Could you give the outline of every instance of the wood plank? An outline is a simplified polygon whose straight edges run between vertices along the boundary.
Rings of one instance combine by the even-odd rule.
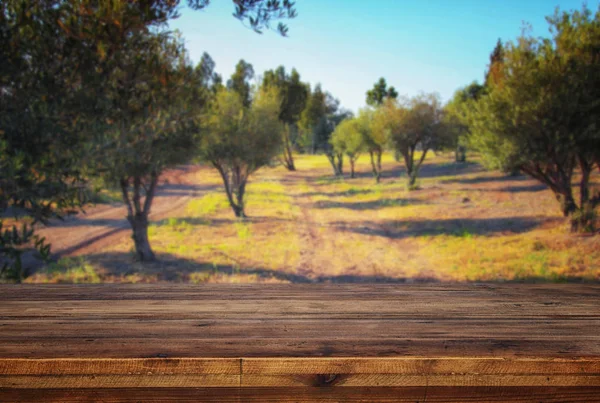
[[[160,358],[144,359],[83,359],[79,358],[71,359],[62,358],[60,359],[0,359],[0,376],[13,375],[24,375],[28,376],[53,374],[54,375],[178,375],[241,375],[241,359],[205,359],[201,358],[183,359],[164,359]]]
[[[215,374],[203,375],[189,375],[185,374],[165,375],[142,374],[141,375],[50,375],[22,376],[18,375],[0,376],[0,388],[50,389],[55,388],[69,388],[74,389],[85,388],[160,388],[221,387],[240,387],[240,376]]]
[[[495,375],[514,375],[559,374],[600,375],[600,357],[592,359],[520,358],[511,359],[501,358],[442,357],[438,358],[415,357],[397,358],[374,358],[244,358],[241,363],[243,375],[290,375],[323,374],[374,374],[439,375],[474,374]]]
[[[289,299],[275,301],[259,300],[205,300],[201,302],[189,300],[135,300],[111,301],[109,308],[100,300],[40,301],[4,301],[0,307],[0,319],[25,318],[67,318],[142,319],[228,319],[233,320],[251,317],[258,319],[264,317],[274,319],[293,317],[299,319],[319,318],[324,319],[405,319],[414,318],[429,319],[458,317],[475,319],[480,318],[502,318],[519,317],[523,319],[548,318],[576,318],[599,319],[598,300],[581,301],[570,303],[566,301],[519,301],[519,302],[475,300],[471,301],[460,298],[452,300],[436,297],[422,298],[399,299],[394,301],[376,300],[360,300],[360,305],[351,300],[336,300],[332,301]]]
[[[349,401],[425,401],[495,401],[577,401],[593,402],[600,392],[600,285],[438,284],[414,285],[172,285],[0,286],[0,401],[25,401],[43,396],[45,401],[165,401],[174,395],[184,401]]]
[[[364,319],[360,320],[338,319],[312,319],[308,320],[292,319],[269,320],[265,319],[215,320],[190,319],[180,320],[139,320],[117,319],[109,321],[94,319],[42,319],[25,321],[20,319],[0,320],[0,340],[20,339],[26,336],[29,340],[127,338],[162,338],[166,339],[195,338],[231,338],[243,334],[248,338],[302,338],[307,339],[332,337],[338,339],[356,338],[358,333],[363,338],[427,338],[431,339],[486,338],[527,340],[545,339],[550,335],[555,338],[559,337],[563,340],[588,340],[600,341],[600,319],[530,319],[526,320],[514,319],[496,319],[492,328],[487,319],[441,319],[435,320],[413,319]],[[31,327],[34,322],[36,330],[32,335]]]
[[[0,389],[0,401],[13,402],[81,403],[86,402],[120,403],[133,402],[157,403],[168,402],[246,403],[310,403],[314,402],[331,403],[347,402],[352,403],[479,403],[483,402],[504,403],[510,402],[531,403],[600,403],[600,388],[574,387],[570,388],[540,387],[432,387],[383,388],[348,387],[342,388],[315,388],[297,387],[295,388],[141,388],[119,389]]]
[[[275,285],[265,284],[205,284],[199,285],[162,283],[160,284],[106,284],[94,285],[84,284],[78,285],[48,284],[2,285],[2,293],[0,297],[3,301],[68,300],[126,300],[147,299],[166,300],[170,299],[181,300],[200,300],[255,299],[259,296],[261,300],[284,299],[288,298],[299,299],[310,299],[333,300],[341,298],[352,299],[396,299],[400,296],[424,297],[429,294],[443,295],[449,298],[474,298],[481,297],[516,302],[520,299],[526,300],[538,300],[542,298],[576,300],[593,299],[597,301],[600,291],[600,285],[596,284],[460,284],[437,283],[404,285],[378,284],[279,284]]]
[[[432,357],[446,356],[519,357],[587,357],[600,355],[600,344],[593,340],[564,340],[553,338],[550,334],[546,339],[529,340],[476,338],[446,339],[361,338],[347,339],[326,338],[322,339],[313,338],[309,340],[301,338],[275,339],[249,339],[242,336],[235,338],[191,339],[171,339],[166,342],[161,338],[51,339],[47,340],[11,339],[3,339],[0,345],[0,358],[97,358],[188,358],[285,357],[389,357],[426,355]]]

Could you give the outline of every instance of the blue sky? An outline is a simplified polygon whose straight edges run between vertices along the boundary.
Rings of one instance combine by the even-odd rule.
[[[196,63],[206,50],[216,62],[216,70],[226,78],[230,76],[240,58],[252,63],[257,74],[284,64],[287,70],[296,67],[303,80],[314,84],[319,83],[341,101],[343,106],[355,111],[365,104],[365,92],[382,76],[402,94],[414,95],[422,91],[439,93],[444,101],[451,97],[456,89],[475,80],[482,80],[489,56],[498,38],[509,40],[518,37],[524,22],[531,24],[535,35],[546,35],[548,31],[544,16],[552,14],[557,5],[563,10],[580,9],[584,2],[568,0],[349,0],[297,0],[298,18],[288,21],[289,37],[283,38],[273,31],[258,35],[231,16],[234,7],[230,0],[212,0],[210,6],[203,11],[181,10],[181,17],[170,23],[171,29],[181,30],[192,60]],[[589,7],[596,11],[599,0],[586,2]]]

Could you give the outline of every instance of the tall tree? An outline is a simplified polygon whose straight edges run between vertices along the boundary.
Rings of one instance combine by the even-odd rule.
[[[470,130],[467,117],[469,110],[473,108],[474,103],[478,101],[485,93],[485,87],[477,82],[473,82],[467,86],[456,91],[453,97],[444,108],[444,122],[448,136],[448,146],[454,149],[456,162],[465,162],[468,137]]]
[[[272,87],[276,88],[281,97],[281,102],[279,118],[286,126],[282,134],[283,138],[282,162],[287,169],[291,171],[296,170],[292,152],[297,145],[299,139],[298,132],[298,122],[304,109],[305,109],[309,94],[309,86],[301,81],[299,73],[294,69],[288,75],[284,67],[280,66],[275,70],[266,71],[263,76],[262,86],[267,88]]]
[[[320,137],[325,128],[327,112],[326,95],[322,90],[321,85],[317,84],[313,90],[309,92],[305,108],[301,114],[298,126],[301,134],[302,142],[305,148],[309,149],[311,153],[315,153],[319,146]]]
[[[225,191],[231,207],[236,217],[245,218],[245,193],[247,182],[251,174],[271,162],[280,149],[282,124],[279,120],[280,97],[276,88],[260,88],[249,107],[244,106],[243,100],[237,92],[223,89],[219,90],[209,109],[208,113],[204,121],[200,151],[202,158],[208,161],[217,169],[223,180]]]
[[[505,50],[501,39],[498,39],[497,43],[494,49],[490,55],[490,61],[488,65],[488,68],[485,74],[485,86],[498,85],[502,75],[503,66]]]
[[[470,119],[473,127],[472,141],[487,158],[488,163],[503,167],[515,167],[548,186],[560,204],[561,212],[570,219],[572,231],[593,230],[595,209],[600,203],[600,190],[595,193],[590,178],[593,167],[598,164],[600,152],[600,134],[598,127],[600,112],[600,8],[595,14],[585,7],[581,11],[558,13],[548,19],[552,34],[552,39],[537,39],[525,33],[514,43],[508,43],[505,48],[503,65],[498,80],[490,82],[489,94],[477,102]],[[573,182],[578,179],[579,197],[574,196]],[[579,175],[575,176],[576,168]]]
[[[238,63],[233,74],[227,83],[227,88],[234,91],[239,94],[245,107],[251,106],[251,85],[250,80],[254,79],[254,70],[251,64],[246,62],[242,58]]]
[[[366,93],[366,101],[368,105],[376,107],[382,105],[385,100],[389,98],[392,99],[397,99],[398,94],[393,86],[388,87],[385,79],[382,76],[379,81],[375,83],[373,88]]]
[[[222,84],[222,77],[217,73],[215,71],[216,64],[212,58],[208,53],[204,52],[199,63],[196,67],[196,72],[199,76],[201,88],[211,89],[214,93]]]

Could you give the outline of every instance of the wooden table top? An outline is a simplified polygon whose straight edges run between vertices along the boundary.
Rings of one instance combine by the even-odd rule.
[[[157,387],[164,391],[180,388],[190,394],[190,388],[295,388],[328,387],[365,388],[382,387],[389,392],[399,388],[429,388],[431,402],[437,388],[506,388],[527,388],[531,390],[580,393],[582,401],[599,401],[600,389],[600,286],[583,284],[523,285],[510,284],[344,285],[105,285],[0,285],[0,390],[7,396],[34,394],[45,388],[61,395],[58,401],[69,401],[61,391],[85,388],[104,390],[135,388],[137,396]]]

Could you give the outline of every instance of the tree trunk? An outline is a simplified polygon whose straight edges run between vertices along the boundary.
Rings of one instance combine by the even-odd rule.
[[[133,194],[131,198],[129,196],[129,184],[130,179],[122,178],[120,182],[123,200],[126,205],[128,212],[127,219],[132,228],[132,238],[134,242],[135,251],[137,260],[144,262],[156,261],[156,258],[150,246],[148,235],[148,219],[158,180],[158,173],[153,171],[150,175],[150,182],[147,189],[144,202],[142,203],[141,198],[142,178],[138,176],[133,177]]]
[[[339,174],[336,163],[334,154],[327,153],[326,156],[332,167],[334,174],[334,176],[339,176]]]
[[[455,161],[461,163],[466,161],[466,147],[461,145],[458,145],[455,150]]]
[[[294,171],[296,170],[293,157],[292,150],[291,129],[292,128],[288,127],[284,134],[283,160],[284,166],[290,171]]]
[[[147,215],[143,213],[139,213],[132,216],[128,216],[127,218],[132,227],[133,231],[132,239],[134,240],[137,261],[145,262],[155,261],[156,257],[151,248],[148,237],[148,222]]]
[[[337,168],[338,176],[343,176],[343,154],[337,154]]]
[[[232,179],[229,178],[229,174],[222,165],[214,161],[213,160],[213,165],[218,171],[222,177],[228,201],[236,217],[241,218],[246,218],[244,207],[243,199],[245,191],[245,187],[247,178],[241,178],[243,177],[236,178],[232,173]],[[235,194],[236,200],[234,200],[234,187],[237,191]]]
[[[596,215],[593,209],[590,204],[585,204],[570,215],[570,231],[573,233],[591,233],[595,232],[595,223]]]
[[[372,167],[372,171],[376,181],[376,183],[380,183],[381,171],[381,152],[378,152],[374,150],[373,150],[369,152]]]
[[[354,159],[351,158],[350,160],[351,174],[350,178],[355,178],[355,163]]]
[[[409,173],[408,174],[408,184],[409,188],[410,188],[414,187],[416,183],[417,177],[416,173],[413,171]]]

